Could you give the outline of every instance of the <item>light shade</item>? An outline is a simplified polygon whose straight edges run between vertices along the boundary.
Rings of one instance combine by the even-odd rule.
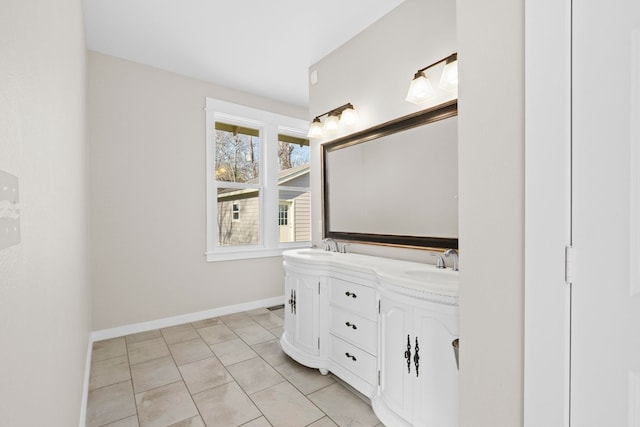
[[[357,122],[358,117],[357,112],[353,106],[349,105],[347,108],[342,111],[340,118],[339,124],[341,128],[346,128],[354,126]]]
[[[440,88],[445,90],[452,91],[457,89],[458,85],[458,69],[457,54],[452,54],[446,61],[441,77],[439,85]]]
[[[310,138],[316,138],[321,136],[323,132],[323,127],[321,122],[319,118],[316,117],[311,124],[307,135]]]
[[[328,133],[333,132],[337,130],[339,126],[339,120],[338,116],[330,114],[326,119],[324,122],[323,130]]]
[[[431,84],[428,78],[424,72],[419,72],[415,74],[414,78],[411,83],[406,97],[406,101],[411,102],[415,104],[420,104],[427,101],[431,97],[434,95],[434,92]]]

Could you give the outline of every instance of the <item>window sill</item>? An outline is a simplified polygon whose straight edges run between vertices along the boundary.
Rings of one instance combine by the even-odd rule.
[[[311,247],[311,242],[302,242],[304,243],[290,244],[276,248],[272,248],[268,249],[264,248],[248,249],[247,248],[222,250],[214,252],[205,252],[207,262],[229,261],[258,258],[273,257],[277,257],[281,256],[283,252],[291,249]]]

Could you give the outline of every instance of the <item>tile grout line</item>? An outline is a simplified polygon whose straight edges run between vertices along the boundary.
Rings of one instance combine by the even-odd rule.
[[[134,415],[128,415],[130,416],[126,416],[120,419],[115,420],[97,427],[102,427],[109,426],[109,425],[114,423],[119,422],[128,418],[132,417]],[[136,417],[137,419],[137,414]]]
[[[259,358],[280,375],[284,380],[283,382],[287,382],[289,381],[285,378],[278,372],[257,352],[245,341],[240,337],[239,337],[241,341],[251,349],[257,356],[246,360],[237,362],[228,366],[234,366],[247,361],[257,358]],[[238,385],[243,392],[253,403],[261,414],[268,420],[266,416],[257,406],[255,402],[251,399],[251,395],[240,385],[235,377],[232,373],[227,370],[229,374],[234,380]],[[261,390],[258,390],[251,394],[254,394],[263,391],[276,385],[283,384],[280,382],[269,386]]]
[[[273,426],[266,417],[265,415],[262,415],[250,420],[243,424],[238,427],[242,427],[245,426],[252,422],[257,420],[262,417],[266,420],[269,425],[269,426]]]
[[[212,353],[212,357],[219,361],[221,366],[233,380],[231,381],[214,387],[208,388],[197,393],[192,393],[187,384],[179,368],[180,367],[174,357],[170,349],[169,350],[173,361],[183,381],[191,399],[198,412],[198,414],[205,425],[206,423],[199,408],[194,399],[195,395],[227,385],[232,382],[237,384],[241,391],[250,398],[246,392],[237,382],[235,378],[215,353],[215,351],[210,347],[215,344],[209,344],[199,332],[198,330],[203,328],[197,328],[192,325],[196,331],[202,341],[205,343]],[[234,338],[216,343],[217,344],[224,342],[230,341],[234,339],[239,339],[247,345],[248,345],[241,337],[236,334],[235,330],[234,330],[221,319],[222,324],[228,327],[234,334],[237,338]],[[256,408],[261,415],[255,418],[256,419],[263,417],[267,419],[260,409],[256,407]],[[165,339],[165,343],[167,346],[169,348],[169,344],[167,344]],[[191,363],[198,362],[196,361],[190,362]],[[253,421],[252,419],[247,422]],[[206,358],[199,360],[205,360]],[[187,340],[186,342],[191,341]],[[164,340],[164,334],[163,337]]]
[[[318,389],[306,395],[301,391],[299,390],[302,395],[313,405],[322,413],[337,425],[339,425],[332,418],[313,401],[308,396],[314,393],[318,392],[336,384],[335,379],[334,382]],[[319,420],[315,420],[314,422],[315,422]],[[296,386],[292,384],[294,387]]]
[[[239,384],[238,381],[232,373],[230,371],[229,373],[232,377],[245,394],[249,397],[253,394],[255,394],[261,392],[277,385],[279,385],[283,383],[284,382],[288,382],[288,380],[281,375],[277,370],[276,373],[284,380],[282,381],[271,385],[259,390],[257,390],[250,394]],[[275,370],[274,368],[261,358],[269,367]],[[245,361],[241,362],[238,362],[236,365],[240,363],[247,362]],[[250,359],[247,360],[249,360],[256,359],[254,358]],[[260,358],[259,355],[258,358]]]
[[[132,391],[133,396],[134,406],[136,410],[136,417],[138,425],[139,426],[141,425],[140,420],[138,407],[135,390],[133,382],[133,378],[131,366],[132,366],[131,361],[129,355],[129,347],[127,342],[126,341],[126,337],[124,337],[125,345],[126,352],[129,370],[130,380]]]
[[[180,382],[184,383],[187,390],[192,401],[198,412],[198,414],[204,423],[204,419],[193,397],[194,396],[201,393],[226,385],[230,384],[231,382],[236,383],[245,395],[250,398],[250,396],[240,385],[232,374],[225,368],[227,368],[220,360],[211,348],[212,356],[190,362],[183,365],[178,365],[166,341],[163,334],[162,337],[165,344],[169,350],[170,355],[176,367],[181,378],[181,380],[169,383],[156,387],[136,393],[134,388],[134,399],[135,395],[143,393],[157,389],[168,385],[173,384]],[[180,366],[184,366],[189,364],[208,359],[209,358],[213,358],[217,359],[220,363],[222,367],[229,375],[232,379],[232,381],[213,387],[202,390],[197,393],[192,393],[189,388],[180,370]],[[256,356],[249,359],[259,358],[263,360],[267,365],[272,366],[261,357],[258,353],[253,350],[249,344],[244,341],[240,336],[236,335],[236,337],[229,340],[223,341],[216,343],[216,344],[230,341],[234,339],[240,339],[241,341],[255,352]],[[137,365],[162,358],[167,356],[161,356],[161,357],[150,359],[146,361],[135,364]],[[201,339],[209,348],[212,346],[207,344],[207,343],[201,335],[200,338],[196,338],[192,339],[193,340]],[[267,419],[260,409],[256,407],[261,414],[258,418],[263,417]],[[132,379],[131,366],[135,366],[130,364],[129,363],[132,386],[133,389],[133,383]],[[187,340],[179,342],[173,344],[176,344],[191,341],[191,340]],[[283,377],[283,382],[289,382],[286,378]],[[238,362],[229,366],[235,365],[242,362]],[[136,404],[136,411],[138,414],[137,407],[137,401]],[[226,323],[225,325],[231,329]],[[273,340],[277,339],[275,336]],[[128,354],[128,348],[127,350],[127,356]],[[197,332],[197,328],[193,327],[195,328]]]
[[[109,387],[129,381],[129,382],[133,382],[132,381],[131,377],[130,379],[116,382],[111,384],[109,384],[99,387],[90,390],[90,392],[92,392],[98,390],[105,389],[103,388]]]
[[[242,337],[238,336],[238,338],[254,352],[258,356],[253,358],[247,359],[247,360],[251,360],[255,358],[260,358],[269,366],[281,376],[285,380],[282,382],[286,382],[291,385],[303,395],[312,404],[317,407],[317,406],[306,397],[306,395],[297,389],[293,383],[292,383],[285,377],[273,366],[258,352],[252,347],[255,345],[262,344],[266,342],[277,340],[279,345],[279,338],[275,336],[273,340],[269,340],[265,341],[251,345],[246,342]],[[255,392],[251,394],[247,393],[239,384],[238,385],[245,394],[251,401],[258,410],[269,424],[269,425],[274,426],[269,419],[262,411],[258,406],[252,396],[252,395],[278,385],[283,383],[281,382]],[[233,366],[246,361],[246,360],[228,365]],[[237,382],[234,376],[229,372],[230,375],[234,378],[234,382]],[[320,412],[326,415],[323,411],[318,408]],[[323,417],[313,421],[314,423]],[[267,331],[269,330],[263,327]]]
[[[362,400],[361,398],[348,388],[342,384],[342,380],[337,377],[332,373],[329,374],[334,378],[334,383],[330,384],[315,391],[309,394],[313,394],[321,391],[331,386],[338,385],[345,389],[348,392],[352,394],[359,399]],[[318,409],[322,412],[334,423],[339,426],[338,422],[332,418],[329,414],[327,414],[318,407]],[[372,427],[376,427],[381,423],[378,418],[378,423]],[[317,407],[317,405],[310,398],[309,400]],[[377,419],[377,416],[374,412],[374,414]]]
[[[180,376],[181,381],[184,385],[195,408],[200,418],[206,427],[206,424],[198,406],[194,399],[192,394],[183,376],[178,364],[174,357],[164,336],[161,331],[161,334],[169,352],[173,362]],[[197,330],[194,326],[194,328],[197,334]],[[205,360],[204,358],[200,360]],[[190,417],[189,419],[194,417]],[[183,342],[189,342],[188,341]],[[206,340],[205,343],[206,345]],[[185,420],[180,420],[183,421]]]
[[[98,360],[93,360],[92,358],[91,362],[92,368],[95,363],[97,363],[104,362],[110,360],[120,357],[127,356],[129,355],[125,354],[127,353],[123,354]],[[127,358],[128,360],[128,357]]]
[[[285,379],[285,382],[289,383],[289,384],[324,415],[324,416],[317,419],[308,424],[307,426],[313,424],[321,419],[325,416],[332,420],[331,418],[310,399],[309,399],[307,395],[295,386],[290,380],[285,377],[277,370],[275,366],[271,366],[260,354],[256,352],[261,359],[275,370]],[[251,400],[257,408],[257,405],[250,394],[247,393],[247,395]],[[314,393],[332,385],[336,382],[332,383],[313,392]],[[283,383],[280,383],[273,385],[262,390],[261,391],[267,390],[267,389]],[[263,414],[266,420],[272,425],[267,416]],[[287,361],[277,366],[281,366],[289,362]],[[257,394],[259,391],[257,391],[251,394]],[[334,422],[336,425],[338,424]],[[278,342],[279,345],[279,339]]]

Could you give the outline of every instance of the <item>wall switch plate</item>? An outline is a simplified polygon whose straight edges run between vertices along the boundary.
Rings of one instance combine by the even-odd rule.
[[[21,240],[20,221],[19,194],[18,187],[18,177],[0,170],[0,250],[19,244]]]

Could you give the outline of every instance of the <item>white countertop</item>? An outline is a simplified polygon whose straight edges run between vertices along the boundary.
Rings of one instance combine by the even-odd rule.
[[[347,269],[377,276],[382,286],[388,286],[401,293],[404,288],[409,294],[424,293],[458,298],[458,273],[450,268],[440,269],[433,265],[358,254],[330,252],[317,249],[297,249],[284,252],[283,256],[285,260],[318,266],[325,266],[343,267]]]

